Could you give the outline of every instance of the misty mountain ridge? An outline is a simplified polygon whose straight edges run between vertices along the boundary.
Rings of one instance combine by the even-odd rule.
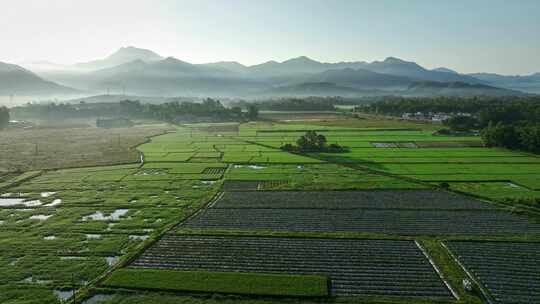
[[[343,86],[330,82],[309,82],[293,85],[281,86],[260,92],[260,93],[252,97],[295,97],[324,96],[340,96],[344,97],[367,96],[372,96],[381,95],[382,92],[375,90],[365,90]]]
[[[75,64],[74,67],[86,70],[94,70],[108,68],[112,67],[126,63],[136,60],[141,60],[147,62],[162,60],[164,58],[154,52],[150,50],[144,49],[129,46],[127,47],[123,47],[118,50],[106,58],[92,61]]]
[[[338,92],[349,94],[404,94],[408,91],[415,90],[423,94],[427,92],[437,92],[452,95],[452,90],[460,93],[493,94],[491,87],[497,87],[501,78],[482,74],[461,74],[446,68],[426,69],[415,62],[389,57],[381,61],[368,62],[362,61],[327,63],[317,61],[305,56],[301,56],[282,61],[268,61],[261,64],[246,66],[234,61],[224,61],[200,64],[192,64],[173,57],[163,57],[152,51],[133,47],[123,47],[106,58],[76,65],[79,67],[84,66],[85,71],[66,70],[62,71],[40,72],[40,76],[67,86],[98,93],[108,92],[127,93],[136,95],[173,96],[212,96],[235,97],[250,96],[262,93],[276,92],[280,88],[285,91],[302,93],[312,91],[318,93],[328,88],[328,94],[334,95]],[[422,86],[410,86],[422,83],[454,83],[443,88],[438,85]],[[490,87],[459,87],[455,83],[490,85]],[[515,87],[505,86],[508,92],[497,92],[503,94],[516,92]],[[536,84],[535,80],[529,83]]]
[[[234,72],[239,73],[243,73],[247,72],[248,68],[248,67],[235,61],[219,61],[219,62],[200,64],[203,66],[225,69]]]
[[[540,73],[536,73],[528,75],[501,75],[493,73],[474,73],[469,75],[481,80],[491,85],[514,90],[518,90],[527,92],[531,93],[540,94]]]
[[[416,82],[410,85],[404,93],[403,95],[412,96],[481,96],[517,96],[526,95],[525,93],[518,91],[495,87],[483,84],[473,84],[462,82],[445,82],[426,81],[422,82]]]
[[[301,80],[305,82],[327,82],[340,84],[359,89],[398,89],[406,87],[415,81],[407,77],[397,76],[373,72],[365,69],[358,69],[346,68],[344,69],[332,69],[313,75]]]
[[[0,62],[0,96],[8,96],[12,95],[27,96],[43,96],[64,95],[68,95],[80,93],[80,92],[74,89],[43,79],[32,72],[20,66],[6,63]]]
[[[443,67],[437,67],[439,68],[432,69],[432,71],[441,72],[443,72],[455,74],[459,74],[459,73],[451,69]]]

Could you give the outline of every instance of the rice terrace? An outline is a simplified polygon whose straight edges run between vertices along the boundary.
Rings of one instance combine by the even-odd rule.
[[[0,304],[531,304],[540,304],[540,41],[540,0],[469,0],[465,1],[397,0],[186,0],[0,1],[2,40],[0,51]]]

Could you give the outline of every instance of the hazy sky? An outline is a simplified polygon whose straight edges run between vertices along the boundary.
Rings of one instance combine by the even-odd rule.
[[[429,68],[443,66],[463,72],[485,71],[509,74],[522,74],[540,72],[540,0],[371,0],[213,0],[0,0],[0,61],[17,63],[44,60],[60,63],[73,63],[105,57],[120,47],[129,45],[151,49],[164,56],[171,56],[194,63],[233,60],[246,64],[257,64],[271,59],[279,61],[302,55],[322,61],[382,60],[389,55],[417,62]]]

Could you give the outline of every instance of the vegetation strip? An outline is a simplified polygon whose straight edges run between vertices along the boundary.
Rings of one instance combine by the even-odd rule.
[[[460,298],[458,294],[445,279],[442,273],[433,260],[419,242],[415,241],[416,246],[421,250],[424,255],[428,260],[441,279],[444,283],[455,299],[460,300]]]
[[[127,268],[117,270],[103,282],[103,286],[112,287],[156,290],[175,291],[186,291],[209,292],[254,295],[289,296],[316,297],[323,297],[328,296],[328,278],[324,276],[314,275],[263,274],[257,273],[219,272],[166,270],[160,269],[140,269]]]

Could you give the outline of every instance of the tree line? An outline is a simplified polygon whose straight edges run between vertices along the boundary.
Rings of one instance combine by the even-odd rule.
[[[403,98],[380,101],[361,108],[362,111],[390,115],[400,115],[404,113],[429,112],[434,113],[441,112],[457,114],[442,123],[446,126],[455,131],[479,130],[482,138],[486,146],[495,147],[502,147],[521,150],[540,154],[540,96],[527,96],[525,97],[480,97],[464,98],[450,97],[428,98]],[[440,134],[451,134],[448,131]]]
[[[478,114],[486,110],[499,107],[504,107],[505,112],[511,108],[521,113],[530,113],[529,117],[539,113],[540,96],[493,97],[481,96],[475,97],[380,97],[375,102],[359,106],[358,110],[363,112],[388,115],[399,116],[405,113],[415,113],[419,112],[424,113],[463,113]],[[493,115],[496,113],[489,113]]]
[[[244,101],[233,102],[232,105],[245,107],[247,105],[256,105],[260,110],[275,111],[335,111],[335,105],[356,105],[363,104],[371,101],[364,98],[327,97],[306,97],[304,98],[286,98],[272,99],[258,100],[250,102]]]
[[[47,120],[73,118],[118,117],[132,119],[152,119],[172,123],[178,123],[188,121],[224,121],[255,120],[258,116],[258,110],[256,106],[250,105],[245,112],[239,107],[226,108],[220,101],[215,99],[208,98],[199,103],[195,102],[171,102],[160,104],[144,104],[137,100],[124,100],[117,103],[89,103],[67,104],[62,103],[58,104],[53,103],[47,104],[30,104],[23,106],[13,108],[12,110],[15,116],[21,119],[42,119]]]

